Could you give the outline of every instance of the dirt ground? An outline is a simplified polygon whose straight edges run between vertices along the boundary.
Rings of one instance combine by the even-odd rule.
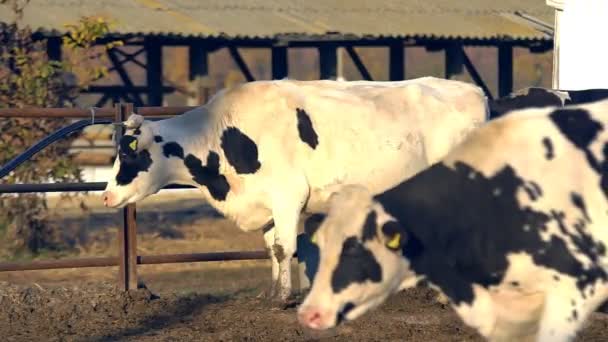
[[[402,292],[392,297],[380,308],[330,331],[319,333],[303,329],[296,321],[295,308],[274,309],[256,296],[269,286],[270,270],[268,261],[244,261],[140,266],[137,273],[146,287],[126,293],[115,289],[116,268],[94,268],[0,273],[0,334],[4,341],[311,341],[482,341],[475,332],[463,325],[451,309],[436,302],[432,291],[420,288]],[[260,233],[243,233],[196,198],[168,196],[155,196],[141,204],[138,214],[138,249],[141,254],[181,253],[232,250],[257,250],[264,247]],[[70,209],[69,204],[56,205],[57,221],[63,227],[72,247],[61,257],[114,255],[118,221],[116,211],[100,209],[94,198],[89,201],[93,211],[84,214]],[[578,337],[578,341],[608,341],[608,315],[596,312]]]

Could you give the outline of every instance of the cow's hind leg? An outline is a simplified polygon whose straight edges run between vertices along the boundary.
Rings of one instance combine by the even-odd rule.
[[[279,264],[274,252],[275,236],[275,228],[273,223],[264,229],[263,235],[268,254],[271,260],[272,276],[272,281],[269,293],[268,294],[268,298],[276,298],[279,285]]]
[[[278,287],[275,299],[284,304],[287,304],[292,292],[291,262],[296,251],[297,239],[297,227],[300,216],[308,195],[305,191],[296,191],[296,187],[292,186],[288,188],[291,192],[276,194],[273,203],[273,217],[275,225],[274,230],[274,243],[272,247],[274,256],[277,260],[278,264]]]

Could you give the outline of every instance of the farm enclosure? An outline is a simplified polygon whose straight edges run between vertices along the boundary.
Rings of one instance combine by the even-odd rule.
[[[314,334],[301,328],[296,321],[295,308],[276,311],[256,296],[269,285],[269,260],[139,266],[139,273],[148,288],[122,292],[113,287],[117,268],[75,269],[0,273],[0,333],[11,341],[258,341],[303,341],[319,338],[324,341],[481,341],[477,334],[462,324],[452,310],[436,302],[434,292],[424,289],[410,290],[395,296],[379,309],[369,313],[360,319],[323,334]],[[143,201],[138,210],[139,252],[156,254],[259,249],[264,245],[260,233],[244,233],[209,207],[194,193],[164,191]],[[94,195],[85,199],[92,212],[85,216],[68,203],[54,202],[55,220],[64,226],[66,234],[79,238],[72,253],[81,256],[109,256],[114,250],[115,231],[120,227],[115,211],[102,208],[100,199]],[[578,341],[603,341],[608,327],[608,315],[596,313]]]

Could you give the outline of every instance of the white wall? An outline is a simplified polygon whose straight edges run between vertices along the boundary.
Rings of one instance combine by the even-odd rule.
[[[553,87],[566,90],[576,90],[596,88],[608,88],[608,46],[606,39],[608,32],[608,1],[604,0],[546,0],[548,5],[556,8],[556,25],[554,55],[554,80]]]

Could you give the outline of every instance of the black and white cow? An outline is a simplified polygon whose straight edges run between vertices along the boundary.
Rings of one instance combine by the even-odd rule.
[[[538,107],[553,106],[560,106],[578,104],[583,104],[597,101],[608,98],[608,89],[598,89],[576,90],[558,90],[536,87],[529,87],[517,91],[507,96],[501,98],[488,101],[490,112],[490,118],[493,119],[503,115],[508,112],[514,110]]]
[[[608,239],[608,100],[584,105],[530,109],[515,112],[489,122],[474,132],[440,162],[383,193],[374,195],[361,185],[347,185],[330,197],[328,214],[320,224],[310,228],[320,252],[320,263],[311,290],[298,311],[299,321],[304,325],[318,329],[330,328],[343,319],[352,320],[383,302],[391,294],[424,281],[448,297],[452,306],[463,321],[489,340],[522,341],[570,341],[590,314],[608,298],[608,258],[606,248]]]
[[[105,204],[110,207],[120,207],[147,197],[169,184],[189,184],[200,188],[208,202],[245,231],[264,230],[264,239],[271,255],[273,284],[271,295],[283,302],[289,297],[291,290],[290,262],[296,248],[297,225],[302,212],[323,212],[328,197],[344,183],[362,183],[375,192],[381,192],[437,161],[487,118],[486,100],[479,88],[466,83],[428,77],[400,82],[274,81],[251,82],[217,94],[208,104],[171,119],[152,122],[133,114],[124,124],[128,129],[120,141],[119,155],[114,164],[114,174],[103,195]]]

